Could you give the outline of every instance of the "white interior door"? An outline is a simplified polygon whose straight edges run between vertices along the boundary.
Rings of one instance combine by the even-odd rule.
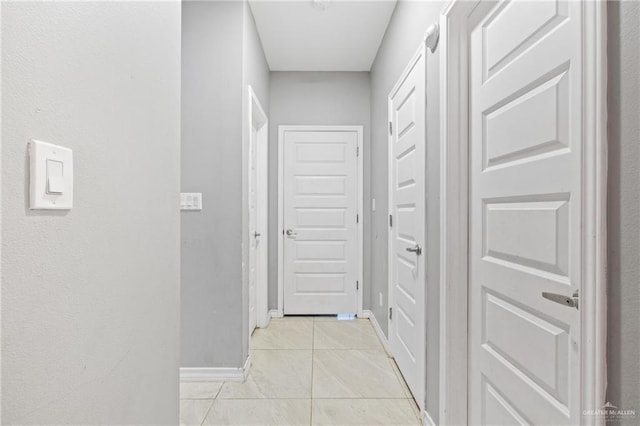
[[[390,160],[389,177],[391,222],[389,244],[390,255],[389,340],[390,349],[418,405],[424,410],[424,396],[426,384],[425,370],[426,366],[425,279],[426,253],[422,252],[425,242],[425,202],[426,98],[425,88],[426,78],[424,49],[419,50],[390,96],[389,104],[390,126],[390,143],[389,152]]]
[[[284,160],[284,206],[284,314],[332,314],[357,312],[358,247],[357,217],[358,196],[357,165],[358,131],[285,131],[283,138]]]
[[[582,2],[551,1],[547,2],[506,1],[479,5],[472,17],[469,64],[470,145],[469,170],[469,424],[580,424],[580,314],[571,296],[581,288],[581,270],[583,213],[581,205],[583,139],[582,128]],[[558,294],[557,303],[542,297],[543,292]]]
[[[253,333],[257,323],[257,287],[258,273],[260,234],[258,227],[258,193],[257,170],[257,131],[253,127],[249,147],[249,159],[250,163],[249,170],[249,224],[250,230],[249,267],[249,334]]]

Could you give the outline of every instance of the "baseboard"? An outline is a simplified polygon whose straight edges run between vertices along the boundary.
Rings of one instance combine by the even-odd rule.
[[[436,424],[432,418],[426,410],[423,410],[422,413],[422,422],[423,426],[436,426]]]
[[[384,334],[375,316],[372,311],[368,310],[363,310],[362,315],[358,315],[359,318],[367,318],[369,319],[385,350],[388,355],[391,356],[390,350],[389,350],[387,337]]]
[[[208,368],[198,368],[188,367],[180,368],[180,382],[219,382],[223,381],[234,382],[232,381],[240,382],[245,381],[249,372],[251,364],[251,358],[248,357],[243,367],[241,368],[214,367]]]
[[[273,309],[269,311],[269,316],[272,318],[281,318],[284,316],[283,313],[278,311],[279,310]]]
[[[372,316],[372,312],[369,310],[363,310],[357,314],[357,317],[363,319],[368,319]]]

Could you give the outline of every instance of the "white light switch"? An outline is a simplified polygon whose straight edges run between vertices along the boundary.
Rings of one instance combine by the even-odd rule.
[[[73,157],[71,149],[36,140],[32,140],[29,144],[30,168],[30,209],[71,209],[73,201]]]
[[[202,210],[202,193],[180,193],[180,206],[181,210]]]
[[[64,192],[64,187],[63,162],[54,160],[47,159],[47,166],[46,164],[47,172],[47,194],[53,194],[60,195]]]

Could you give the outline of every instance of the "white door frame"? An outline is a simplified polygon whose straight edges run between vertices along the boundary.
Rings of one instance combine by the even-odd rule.
[[[284,197],[284,173],[285,169],[284,150],[284,134],[288,131],[351,131],[357,133],[357,145],[358,149],[357,162],[357,190],[358,196],[357,207],[359,218],[357,225],[357,248],[358,252],[357,259],[357,275],[359,283],[357,291],[357,315],[362,317],[363,313],[363,238],[364,234],[363,227],[363,156],[363,126],[357,125],[279,125],[278,130],[278,304],[277,311],[273,316],[283,317],[284,313]]]
[[[426,100],[426,70],[427,64],[426,51],[426,39],[420,43],[419,47],[401,74],[393,88],[388,95],[388,121],[391,122],[393,108],[392,103],[392,99],[422,56],[424,57],[425,75],[425,102]],[[387,249],[388,271],[387,297],[388,307],[392,307],[394,303],[393,296],[393,291],[394,283],[392,262],[394,261],[394,251],[392,243],[394,228],[387,226],[388,240]],[[388,218],[393,214],[394,199],[393,180],[394,163],[393,142],[393,136],[388,131]],[[423,256],[418,257],[417,261],[426,272],[426,251]],[[387,326],[388,334],[387,339],[390,340],[391,320],[387,314]],[[425,251],[427,245],[426,238],[426,221],[424,222],[425,230],[422,243]],[[420,401],[418,405],[426,412],[426,401]],[[426,289],[424,295],[424,300],[421,301],[426,314]],[[426,156],[422,165],[425,169],[425,179],[426,177]],[[425,353],[425,359],[421,360],[425,366],[425,375],[426,373],[426,350]],[[425,155],[426,153],[426,130],[425,132]],[[425,330],[427,329],[425,313]],[[426,335],[423,343],[426,345]],[[423,195],[426,200],[426,191]],[[424,213],[426,218],[426,205]],[[426,387],[426,376],[424,383]],[[426,125],[426,115],[425,118],[425,127]],[[426,281],[426,273],[424,277]]]
[[[446,5],[441,15],[441,106],[441,218],[440,333],[439,424],[467,424],[468,354],[467,318],[468,310],[468,132],[468,43],[467,18],[480,1],[453,0]],[[584,251],[582,255],[583,280],[580,298],[581,330],[581,411],[600,409],[605,402],[606,378],[606,172],[607,159],[606,120],[606,1],[582,2],[584,15],[582,24],[588,39],[583,48],[584,83],[583,88],[584,103],[583,110],[584,142],[583,167],[584,185],[582,193],[583,231]],[[583,416],[581,424],[599,424],[604,420],[594,416]]]
[[[256,267],[257,272],[256,291],[256,321],[257,327],[267,327],[270,318],[268,314],[268,133],[268,118],[258,98],[251,86],[248,86],[247,92],[248,100],[248,119],[249,143],[255,145],[257,159],[256,170],[258,181],[257,194],[258,200],[257,219],[258,229],[261,230],[258,261]],[[251,239],[255,238],[247,228],[245,232],[245,241],[250,251]],[[246,218],[249,214],[249,200],[247,196],[247,201],[244,206]],[[245,178],[249,181],[251,171],[249,166]],[[249,259],[244,262],[247,272],[249,267]],[[256,140],[252,140],[254,129],[256,133]],[[249,322],[249,309],[247,309],[247,325]],[[250,297],[249,290],[246,297]]]

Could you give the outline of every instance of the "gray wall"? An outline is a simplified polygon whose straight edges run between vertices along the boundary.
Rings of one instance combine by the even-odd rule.
[[[241,95],[242,67],[243,2],[182,2],[182,192],[203,192],[203,210],[182,212],[181,293],[181,367],[237,367],[243,365],[243,347],[241,243],[242,229],[241,215],[242,189],[242,99]]]
[[[267,111],[269,103],[269,72],[250,8],[246,2],[183,2],[182,79],[182,192],[203,192],[203,211],[182,212],[182,280],[181,297],[182,367],[242,367],[248,354],[248,310],[247,277],[243,275],[242,258],[248,253],[242,243],[247,237],[243,207],[247,201],[246,187],[242,185],[246,170],[246,149],[248,142],[247,86],[251,85]]]
[[[369,195],[371,174],[369,134],[370,124],[370,77],[368,72],[271,72],[269,178],[269,309],[277,309],[278,215],[278,125],[362,125],[364,130],[363,150],[364,180],[364,265],[370,264],[370,245],[371,203]],[[371,281],[370,269],[365,268],[364,286],[365,290]],[[370,306],[369,293],[365,291],[364,309]]]
[[[609,125],[608,240],[609,245],[608,268],[609,289],[608,298],[608,400],[622,409],[636,409],[636,416],[640,416],[640,209],[640,11],[640,2],[609,2],[608,7],[608,71],[609,75],[608,90]],[[637,424],[640,418],[629,419],[628,424]]]
[[[180,154],[180,3],[109,3],[44,3],[2,2],[2,173],[2,424],[178,424],[179,315],[179,216],[178,205]],[[28,170],[27,143],[32,137],[74,149],[74,208],[69,211],[29,211],[28,206]]]
[[[400,0],[397,5],[371,70],[371,171],[371,197],[376,198],[377,210],[372,216],[372,249],[370,274],[373,279],[371,289],[372,310],[383,331],[387,334],[388,286],[387,238],[388,228],[388,137],[387,133],[388,113],[387,107],[388,95],[421,42],[427,27],[438,20],[440,11],[444,2],[417,2]],[[439,154],[439,55],[437,50],[435,54],[427,53],[427,138],[426,161],[427,171],[426,230],[427,240],[425,244],[427,261],[427,370],[426,409],[437,423],[438,412],[439,334]],[[383,305],[378,304],[379,292],[383,294]]]

